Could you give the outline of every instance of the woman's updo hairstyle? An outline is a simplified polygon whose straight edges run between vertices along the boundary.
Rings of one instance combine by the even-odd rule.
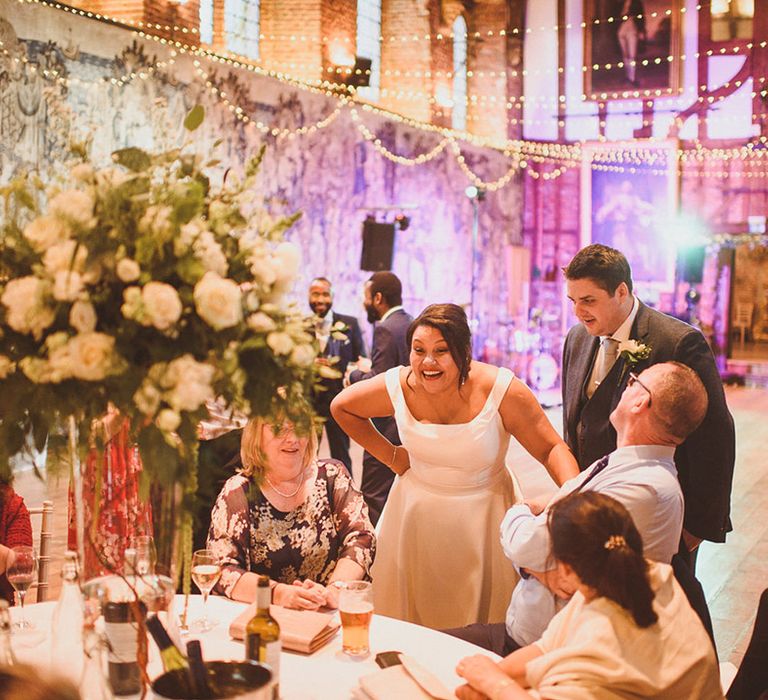
[[[636,624],[643,629],[652,625],[659,619],[652,607],[654,596],[650,583],[647,562],[644,557],[642,539],[627,509],[614,498],[597,492],[588,491],[573,493],[554,503],[547,515],[553,558],[570,566],[584,584],[594,589],[597,595],[611,599],[631,614]]]
[[[466,314],[462,307],[452,303],[430,304],[421,313],[410,325],[407,332],[407,345],[411,348],[414,334],[417,328],[427,326],[435,329],[440,332],[448,346],[450,354],[459,371],[458,384],[459,388],[463,385],[469,374],[472,357],[471,334]]]

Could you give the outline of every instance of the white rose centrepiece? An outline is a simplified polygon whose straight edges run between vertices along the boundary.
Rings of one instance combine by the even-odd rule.
[[[11,459],[33,437],[36,444],[48,442],[51,464],[66,463],[55,454],[72,434],[82,457],[94,447],[94,425],[115,409],[126,420],[132,444],[138,445],[143,468],[139,487],[192,495],[196,478],[198,426],[208,417],[206,402],[218,401],[233,411],[272,418],[280,414],[309,430],[312,417],[306,406],[317,377],[314,338],[304,333],[302,314],[284,300],[301,265],[297,247],[282,238],[298,215],[257,217],[262,151],[236,169],[239,175],[219,184],[217,161],[209,160],[212,130],[204,138],[187,137],[174,150],[155,154],[130,146],[115,152],[107,169],[90,163],[84,144],[73,144],[71,159],[54,163],[51,171],[21,175],[0,188],[6,215],[0,222],[0,475],[9,475]],[[183,124],[191,132],[202,123],[202,108],[194,108]],[[190,527],[186,518],[174,531]],[[178,115],[168,114],[168,123],[174,123]]]

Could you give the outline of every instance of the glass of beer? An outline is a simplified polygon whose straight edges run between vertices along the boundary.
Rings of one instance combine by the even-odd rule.
[[[354,656],[368,655],[370,649],[369,642],[369,630],[373,612],[373,606],[372,583],[364,581],[349,581],[340,586],[338,607],[340,614],[342,629],[342,648],[345,653]]]

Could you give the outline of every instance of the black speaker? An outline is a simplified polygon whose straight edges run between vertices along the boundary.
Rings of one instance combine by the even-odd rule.
[[[395,229],[394,224],[377,222],[368,218],[363,224],[363,241],[360,270],[373,271],[386,271],[391,270],[392,265]]]
[[[683,281],[690,284],[697,284],[702,282],[703,278],[703,271],[706,254],[706,250],[705,246],[693,246],[680,249],[678,255],[680,276]]]
[[[343,80],[344,84],[358,88],[363,87],[368,87],[370,83],[372,59],[356,56],[354,66],[351,73]]]

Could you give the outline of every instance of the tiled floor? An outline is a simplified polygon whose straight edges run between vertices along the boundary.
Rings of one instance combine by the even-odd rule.
[[[720,659],[739,665],[750,635],[760,593],[768,584],[768,500],[768,459],[765,454],[768,443],[768,389],[729,387],[727,391],[728,401],[735,418],[737,431],[737,461],[732,502],[732,517],[734,529],[725,545],[703,544],[697,570],[706,592],[712,614]],[[17,475],[16,488],[25,498],[28,504],[38,504],[47,497],[54,501],[53,563],[51,585],[51,597],[58,596],[60,568],[66,546],[67,516],[66,479],[51,479],[48,484],[39,480],[31,471]],[[518,444],[511,444],[507,463],[512,465],[525,495],[532,496],[552,489],[553,485],[544,469],[524,452]],[[359,480],[362,450],[353,444],[354,476]],[[546,411],[552,421],[559,428],[560,412],[557,407]],[[327,445],[322,444],[320,453],[327,456]],[[38,523],[33,523],[33,529],[38,530]]]

